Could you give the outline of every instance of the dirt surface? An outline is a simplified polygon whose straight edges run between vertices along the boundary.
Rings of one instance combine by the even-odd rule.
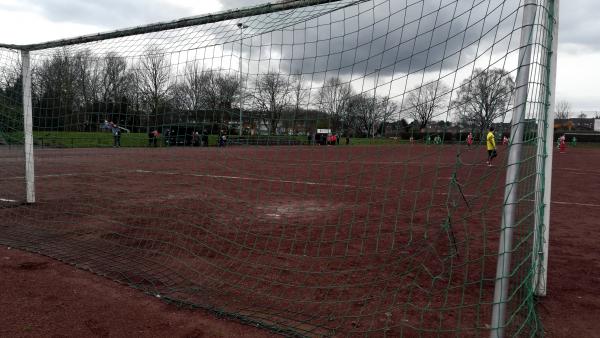
[[[583,149],[579,148],[569,148],[566,154],[554,153],[554,164],[552,188],[552,199],[547,296],[541,300],[538,310],[548,337],[599,337],[600,328],[600,149],[594,148]]]
[[[179,308],[126,286],[46,257],[3,247],[0,250],[0,337],[191,337],[267,337],[275,335],[263,330],[226,319],[220,319],[204,310],[192,310]]]
[[[425,148],[359,147],[347,149],[312,149],[301,147],[289,151],[244,149],[210,150],[162,149],[155,152],[129,149],[85,150],[54,150],[38,153],[40,203],[23,213],[21,208],[5,208],[3,216],[19,225],[11,229],[8,237],[30,236],[31,241],[19,245],[54,253],[55,257],[136,286],[152,295],[171,290],[172,295],[194,303],[223,304],[236,311],[249,304],[261,310],[274,306],[280,313],[257,313],[268,321],[292,319],[296,310],[297,323],[287,322],[297,330],[320,332],[302,325],[313,312],[317,328],[336,328],[344,332],[372,332],[411,336],[428,329],[461,329],[468,335],[487,335],[488,306],[443,311],[444,316],[425,310],[430,306],[443,308],[462,299],[465,305],[489,302],[495,268],[495,256],[480,262],[481,250],[496,253],[498,220],[494,216],[502,192],[481,188],[482,180],[502,188],[503,171],[478,164],[478,152],[464,153],[462,161],[469,164],[456,170],[466,198],[474,210],[487,210],[490,214],[474,214],[462,206],[453,211],[463,221],[454,223],[455,248],[448,244],[447,233],[434,231],[448,214],[439,211],[447,200],[449,176],[455,165],[453,152]],[[10,290],[1,299],[0,320],[15,324],[0,328],[0,335],[97,335],[150,336],[256,336],[270,333],[228,320],[219,320],[203,311],[181,310],[160,300],[107,279],[40,256],[3,248],[1,252],[2,290]],[[555,156],[548,292],[538,309],[549,337],[591,336],[600,331],[598,283],[600,234],[593,229],[600,210],[599,183],[600,170],[589,163],[600,163],[600,150],[571,148],[567,154]],[[484,278],[488,281],[456,294],[445,291],[450,286]],[[419,307],[415,316],[401,311],[403,304]],[[319,315],[338,313],[341,317],[320,322]],[[393,225],[399,218],[409,231],[396,231]],[[202,288],[176,289],[180,285],[192,282]],[[443,267],[451,265],[455,276],[449,280]],[[348,224],[351,232],[329,224]],[[431,207],[410,210],[411,204]],[[39,228],[26,228],[33,219]],[[203,245],[188,240],[191,234]],[[415,242],[408,238],[434,238]],[[177,231],[175,238],[164,230]],[[163,246],[167,240],[178,246]],[[408,164],[400,159],[415,158]],[[283,287],[295,283],[301,287]]]

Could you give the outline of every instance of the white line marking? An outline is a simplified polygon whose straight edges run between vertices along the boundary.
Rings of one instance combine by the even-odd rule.
[[[572,171],[580,173],[587,173],[596,174],[600,174],[600,171],[598,170],[583,169],[575,168],[563,168],[555,167],[554,166],[553,171],[562,171],[560,170]]]
[[[153,174],[174,175],[213,178],[253,181],[259,181],[277,183],[282,183],[299,184],[317,186],[325,186],[362,189],[368,189],[369,187],[351,185],[347,184],[326,183],[307,181],[282,180],[274,179],[249,177],[205,174],[189,174],[164,171],[154,171],[137,169],[135,170],[128,170],[109,172],[112,173],[146,173]],[[66,173],[64,174],[52,174],[35,176],[38,178],[63,177],[70,177],[88,175],[92,175],[92,173],[77,174],[73,173]],[[552,201],[553,204],[592,207],[600,207],[600,204],[582,203],[558,201]],[[0,199],[0,201],[14,203],[19,201],[7,199]],[[567,170],[578,171],[577,169],[569,168],[561,168],[561,170]],[[24,179],[24,177],[12,177],[4,179]],[[465,197],[476,197],[479,195],[465,194]],[[444,192],[436,192],[435,195],[448,195]],[[416,193],[421,193],[425,191],[414,190],[409,192]],[[438,179],[451,179],[451,177],[438,177]],[[381,187],[376,187],[374,188],[381,189]]]
[[[71,173],[53,174],[39,175],[35,175],[35,178],[47,178],[66,177],[89,176],[98,175],[113,174],[126,173],[139,172],[136,170],[120,170],[116,171],[102,172],[78,173]],[[12,177],[0,178],[0,180],[16,180],[25,179],[25,176],[14,176]]]
[[[182,175],[198,177],[216,178],[233,179],[256,181],[276,182],[287,183],[301,184],[310,185],[316,185],[340,187],[349,188],[360,188],[364,189],[367,187],[361,187],[352,185],[329,183],[323,183],[307,181],[299,181],[281,180],[261,178],[244,177],[232,176],[218,175],[200,174],[184,174],[172,172],[166,172],[142,170],[136,170],[136,172],[143,173],[161,174],[174,175]],[[553,204],[568,205],[582,206],[595,207],[600,207],[600,205],[596,204],[590,204],[571,202],[556,201],[552,201]],[[478,195],[469,194],[465,194],[465,197],[478,197]],[[444,192],[437,192],[434,194],[441,195],[448,195]],[[424,192],[415,190],[409,192],[418,193]]]
[[[580,203],[570,202],[556,201],[552,201],[553,204],[568,205],[584,206],[591,207],[600,207],[600,205],[598,204]]]
[[[281,183],[288,183],[310,185],[319,185],[340,187],[351,188],[357,188],[357,186],[342,184],[329,183],[325,183],[306,181],[298,181],[284,180],[261,178],[246,177],[230,176],[221,175],[199,174],[185,174],[173,172],[150,171],[146,170],[137,170],[134,172],[143,173],[161,174],[170,175],[178,175],[198,177],[217,178],[231,179],[235,179],[253,181],[259,181]]]

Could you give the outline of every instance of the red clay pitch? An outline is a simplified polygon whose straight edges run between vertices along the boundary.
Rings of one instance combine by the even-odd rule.
[[[162,219],[171,215],[153,214],[154,207],[170,203],[169,198],[177,200],[178,216],[201,206],[181,204],[181,194],[194,193],[186,188],[213,185],[209,192],[225,191],[230,197],[212,196],[219,210],[238,210],[245,200],[261,201],[260,207],[248,205],[248,213],[262,212],[263,222],[254,233],[236,233],[237,242],[264,248],[271,252],[305,254],[316,259],[338,253],[352,264],[361,264],[359,259],[347,259],[360,252],[372,254],[389,249],[394,242],[405,243],[405,236],[392,236],[386,227],[397,214],[387,214],[385,210],[394,210],[388,201],[407,203],[397,191],[385,187],[408,177],[434,178],[420,181],[409,180],[400,191],[445,191],[454,162],[452,153],[445,154],[431,153],[434,163],[422,161],[413,169],[393,161],[406,155],[406,148],[400,147],[397,153],[384,148],[357,147],[350,151],[339,149],[305,149],[298,151],[253,151],[232,148],[220,153],[215,149],[196,151],[191,158],[188,149],[173,149],[141,152],[130,149],[82,150],[50,150],[38,157],[40,182],[55,174],[53,184],[41,185],[38,196],[56,195],[61,184],[70,188],[60,193],[66,199],[79,197],[79,207],[67,213],[74,221],[79,213],[91,214],[99,211],[107,220],[125,216],[129,207],[143,203],[148,217]],[[0,251],[3,293],[0,314],[0,320],[11,324],[0,327],[1,336],[79,336],[83,335],[138,336],[256,336],[270,333],[228,320],[217,319],[203,311],[182,310],[112,281],[43,257],[4,248]],[[600,169],[590,167],[589,163],[600,163],[600,151],[593,149],[568,149],[567,155],[555,153],[548,295],[537,307],[547,333],[550,337],[590,336],[600,328],[598,322],[600,298],[595,291],[599,280],[597,243],[600,236],[593,228],[600,206],[598,194]],[[359,242],[328,243],[319,240],[325,233],[297,232],[294,239],[285,230],[272,226],[283,218],[287,224],[312,210],[314,230],[328,214],[344,215],[344,205],[369,204],[368,210],[357,210],[354,219],[363,221],[364,225],[381,224],[377,233],[366,233]],[[457,170],[466,184],[490,173],[484,165]],[[335,198],[327,203],[300,202],[294,196],[310,196],[324,191]],[[487,196],[479,196],[471,202],[491,205],[502,193],[494,192]],[[379,194],[356,194],[364,186],[390,194],[385,198]],[[425,202],[444,203],[444,194],[423,196]],[[273,286],[268,291],[300,298],[303,294],[287,293]],[[480,189],[474,183],[465,187],[467,197]],[[464,161],[479,161],[477,151],[464,156]],[[205,234],[204,240],[215,248],[219,242]],[[237,258],[231,247],[221,247],[220,251]],[[422,235],[417,225],[425,220],[416,220],[412,235]],[[491,179],[503,181],[503,175],[492,170]],[[144,183],[134,188],[124,185],[127,180]],[[104,223],[103,216],[98,220],[86,220],[90,226]],[[207,252],[213,262],[219,262],[219,254]],[[428,217],[442,219],[445,215],[433,211]],[[251,287],[257,285],[240,279],[239,284]],[[182,179],[181,173],[191,173],[197,176]],[[259,257],[244,257],[255,265]],[[302,164],[309,158],[316,160],[314,165]],[[494,266],[490,263],[485,269],[493,275]],[[251,237],[261,229],[265,237]],[[277,242],[267,239],[276,237],[289,239]],[[236,223],[244,225],[243,213],[237,213],[241,218]],[[269,266],[276,266],[277,260],[266,260]],[[135,242],[135,247],[146,247],[147,243]],[[285,281],[285,275],[270,276]],[[89,189],[99,185],[98,194]],[[85,206],[100,205],[95,211]],[[464,232],[457,228],[459,241]],[[173,189],[164,191],[166,182]],[[110,194],[125,191],[122,196]],[[236,270],[251,275],[252,271]],[[332,283],[323,278],[319,283]],[[340,219],[341,224],[353,221]],[[151,286],[159,289],[155,280]],[[438,249],[450,250],[447,245]],[[232,234],[223,232],[222,238]],[[69,176],[75,172],[82,176]],[[340,231],[339,236],[349,235]]]

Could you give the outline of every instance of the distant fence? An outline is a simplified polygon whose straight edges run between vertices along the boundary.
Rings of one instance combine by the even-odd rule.
[[[227,141],[227,145],[260,145],[264,146],[279,145],[305,145],[309,144],[308,136],[228,136]]]
[[[600,143],[600,133],[584,133],[568,132],[564,134],[567,142],[572,142],[574,141],[578,143],[580,142],[587,143]],[[557,138],[564,133],[556,132],[555,132],[555,138]]]

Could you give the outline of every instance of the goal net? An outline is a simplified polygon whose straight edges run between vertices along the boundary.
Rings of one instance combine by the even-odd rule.
[[[541,330],[533,299],[541,257],[545,183],[546,136],[552,93],[553,0],[312,0],[275,3],[95,35],[24,46],[1,45],[0,54],[0,194],[0,243],[53,257],[182,306],[198,307],[289,335],[350,335],[431,336],[534,335]],[[27,135],[32,135],[35,175],[25,170]],[[35,202],[26,199],[26,186],[35,189]]]
[[[24,139],[22,99],[22,84],[21,79],[20,56],[19,51],[0,49],[0,150],[1,154],[0,177],[1,186],[0,203],[0,208],[13,206],[23,200],[25,196],[25,176],[24,153],[23,149]]]

